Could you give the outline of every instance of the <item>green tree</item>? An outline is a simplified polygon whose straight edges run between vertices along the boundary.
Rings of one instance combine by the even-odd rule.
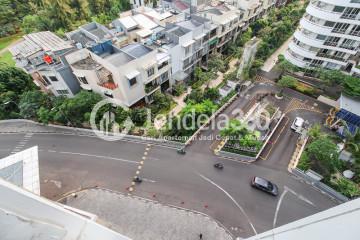
[[[147,109],[145,108],[135,108],[130,111],[130,117],[133,122],[136,126],[143,126],[144,124],[147,120]]]
[[[307,152],[305,151],[304,151],[301,156],[298,164],[297,167],[298,168],[304,171],[306,171],[310,169],[311,167],[311,162]]]
[[[296,86],[298,82],[296,78],[289,76],[283,76],[277,83],[277,85],[283,88],[287,87],[292,88],[292,87],[296,87]]]
[[[154,94],[153,98],[153,102],[150,106],[151,111],[152,109],[152,114],[156,114],[160,112],[162,110],[169,110],[171,106],[172,98],[167,95],[159,91],[156,91]]]
[[[204,92],[204,98],[209,100],[213,102],[217,101],[218,99],[219,101],[220,95],[219,90],[216,88],[206,88]]]
[[[96,93],[85,91],[81,91],[72,98],[65,99],[61,105],[56,109],[56,113],[59,118],[66,119],[71,125],[76,126],[83,126],[81,125],[89,119],[84,118],[92,111],[95,104],[102,100],[102,96]]]
[[[47,95],[39,91],[35,90],[33,91],[29,91],[22,94],[19,103],[20,115],[25,118],[30,119],[38,118],[37,117],[37,113],[41,106],[47,107],[50,105],[49,98]]]
[[[322,136],[309,144],[308,148],[307,146],[307,151],[309,155],[310,159],[313,159],[317,161],[325,174],[328,176],[341,168],[342,164],[341,160],[338,159],[339,155],[337,145],[330,139],[326,136]]]
[[[50,123],[49,122],[52,118],[51,111],[48,109],[42,106],[41,106],[39,110],[38,109],[37,114],[39,122],[46,124]]]
[[[317,123],[312,126],[311,127],[308,132],[309,136],[313,139],[317,139],[321,137],[322,135],[323,137],[323,134],[321,130],[321,125],[318,123]]]
[[[239,141],[235,138],[240,139],[238,138],[245,135],[250,132],[249,131],[247,125],[237,119],[231,119],[228,124],[228,126],[227,126],[220,131],[220,135],[225,138],[232,138],[228,141],[231,143],[234,143]]]
[[[343,90],[344,94],[345,94],[352,97],[360,97],[360,82],[358,78],[350,76],[346,76],[343,83]]]
[[[237,42],[237,46],[238,45],[242,47],[249,41],[250,41],[253,35],[253,33],[251,27],[250,27],[238,38]]]
[[[200,89],[193,89],[191,92],[185,99],[185,100],[188,104],[189,102],[198,103],[202,102],[204,99],[204,94],[202,90]]]
[[[213,73],[217,73],[218,71],[223,72],[227,71],[226,70],[226,66],[225,63],[220,54],[215,54],[209,59],[208,64],[209,70],[210,68]]]

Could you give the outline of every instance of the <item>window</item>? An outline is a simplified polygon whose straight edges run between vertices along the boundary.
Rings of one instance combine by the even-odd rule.
[[[350,19],[356,19],[356,18],[360,11],[360,8],[346,8],[346,9],[342,16],[341,17],[341,18]]]
[[[78,77],[78,79],[81,83],[86,84],[88,84],[88,82],[86,78],[84,77]]]
[[[151,76],[154,75],[155,69],[154,71],[154,67],[151,67],[147,69],[147,74],[149,78]]]
[[[49,76],[50,80],[54,82],[59,80],[54,76]]]
[[[158,70],[159,70],[168,65],[168,61],[166,61],[162,63],[158,66]]]
[[[138,82],[137,81],[136,77],[132,77],[134,78],[128,80],[131,87],[132,86],[134,85]]]
[[[333,12],[342,13],[345,9],[345,7],[339,6],[335,6],[333,10]]]
[[[44,81],[46,86],[49,85],[51,85],[51,83],[49,79],[44,75],[42,77]]]
[[[336,23],[336,24],[333,29],[332,32],[339,33],[345,33],[348,28],[349,28],[350,24],[344,23]]]
[[[338,44],[340,40],[340,38],[338,37],[331,36],[329,37],[328,37],[324,44],[324,45],[329,46],[331,46],[336,47]]]
[[[188,55],[190,52],[190,46],[186,46],[188,47],[185,47],[185,55]]]
[[[336,24],[334,23],[336,22],[326,21],[324,25],[324,26],[328,27],[332,27]]]
[[[160,82],[162,83],[166,81],[167,79],[168,81],[168,72],[163,73],[160,77]]]
[[[57,90],[57,93],[61,95],[65,95],[69,94],[69,91],[67,90]]]
[[[316,39],[320,40],[324,40],[328,37],[325,35],[318,34],[316,37]]]

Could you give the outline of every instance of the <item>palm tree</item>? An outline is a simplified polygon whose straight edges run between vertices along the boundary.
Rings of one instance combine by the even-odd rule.
[[[349,148],[353,149],[355,153],[356,152],[359,152],[360,148],[360,131],[357,127],[353,135],[349,130],[348,124],[344,121],[342,121],[342,122],[344,126],[344,137],[345,135],[344,142],[344,146],[343,150]]]

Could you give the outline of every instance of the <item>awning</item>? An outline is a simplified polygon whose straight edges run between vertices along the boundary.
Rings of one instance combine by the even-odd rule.
[[[209,45],[211,45],[215,43],[217,44],[218,40],[218,38],[215,38],[209,41]]]
[[[161,64],[166,61],[170,60],[170,56],[166,53],[160,53],[156,55],[157,59],[157,63],[160,64]]]
[[[183,47],[187,47],[196,42],[193,40],[191,40],[187,42],[182,45]]]
[[[130,72],[130,73],[124,75],[129,79],[131,79],[139,75],[140,73],[141,72],[135,70],[135,71]]]
[[[195,37],[196,40],[198,40],[204,37],[205,36],[207,35],[203,33]]]
[[[153,32],[152,30],[147,29],[143,29],[138,31],[137,30],[137,34],[142,38],[144,38],[151,35]]]

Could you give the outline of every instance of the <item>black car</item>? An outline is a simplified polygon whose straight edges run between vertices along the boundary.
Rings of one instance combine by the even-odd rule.
[[[277,196],[278,194],[278,187],[273,183],[263,178],[259,177],[254,177],[251,182],[251,185],[256,188],[263,191],[273,195],[273,196]]]

